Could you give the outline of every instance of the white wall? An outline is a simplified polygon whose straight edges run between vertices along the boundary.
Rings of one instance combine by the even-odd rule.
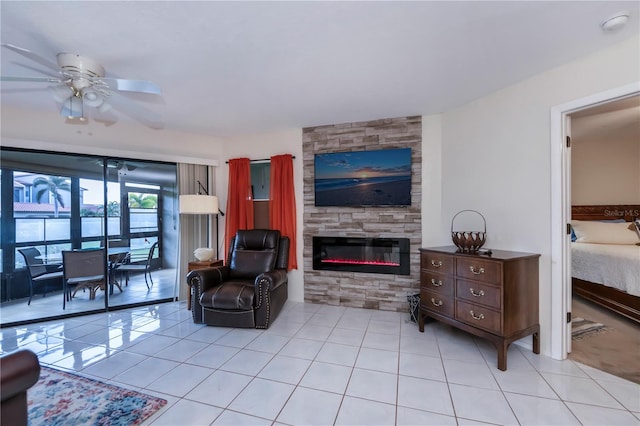
[[[623,137],[612,139],[595,139],[591,138],[577,139],[572,138],[571,157],[571,191],[572,205],[625,204],[640,204],[640,134],[627,134]],[[572,124],[572,130],[576,129],[577,119]]]
[[[422,116],[422,196],[421,211],[422,247],[431,247],[451,244],[450,232],[443,227],[442,214],[442,115]]]
[[[551,190],[550,111],[552,107],[583,97],[640,81],[640,38],[634,37],[613,47],[537,75],[532,78],[479,99],[442,115],[442,227],[447,229],[454,214],[463,209],[478,209],[487,219],[487,247],[510,250],[540,253],[540,298],[541,352],[550,354],[551,314]]]
[[[297,248],[298,270],[289,271],[289,299],[293,301],[304,302],[303,261],[303,195],[302,129],[290,129],[277,132],[234,137],[225,139],[222,163],[222,167],[216,168],[216,193],[220,195],[221,208],[226,211],[228,187],[228,164],[224,163],[229,159],[245,157],[252,159],[260,159],[282,154],[290,154],[296,157],[293,161],[295,194],[297,210]],[[224,217],[221,217],[220,227],[221,231],[220,241],[224,241]]]

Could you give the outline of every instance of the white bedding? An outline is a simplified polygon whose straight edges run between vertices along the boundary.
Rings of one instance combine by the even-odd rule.
[[[572,276],[585,281],[602,284],[619,289],[636,296],[640,296],[640,246],[632,245],[619,245],[580,243],[573,242],[572,247]]]

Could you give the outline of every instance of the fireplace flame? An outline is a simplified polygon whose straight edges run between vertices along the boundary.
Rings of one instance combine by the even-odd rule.
[[[345,264],[364,265],[387,266],[391,266],[396,267],[401,265],[397,262],[379,261],[364,260],[344,259],[322,259],[321,261],[322,263],[337,264]]]

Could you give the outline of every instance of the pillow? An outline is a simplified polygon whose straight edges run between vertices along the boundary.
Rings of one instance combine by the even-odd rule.
[[[630,229],[635,230],[635,231],[640,239],[640,219],[635,219],[633,223],[632,221],[632,225],[630,225]]]
[[[607,220],[599,220],[596,222],[616,223],[620,223],[627,222],[623,219],[609,219]],[[571,242],[576,242],[577,238],[577,237],[574,230],[572,226],[571,227]]]
[[[637,244],[640,240],[639,234],[629,229],[629,225],[627,222],[623,223],[602,222],[592,221],[583,221],[573,220],[572,225],[577,236],[576,243],[614,244],[624,245],[631,244]]]

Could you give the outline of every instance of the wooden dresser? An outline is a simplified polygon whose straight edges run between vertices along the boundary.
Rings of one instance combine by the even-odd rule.
[[[426,316],[430,317],[490,341],[496,346],[498,357],[498,368],[504,371],[507,367],[507,349],[512,342],[532,334],[533,338],[533,353],[539,353],[539,269],[538,264],[539,254],[493,250],[490,255],[462,253],[455,246],[421,248],[421,275],[419,329],[423,333]]]

